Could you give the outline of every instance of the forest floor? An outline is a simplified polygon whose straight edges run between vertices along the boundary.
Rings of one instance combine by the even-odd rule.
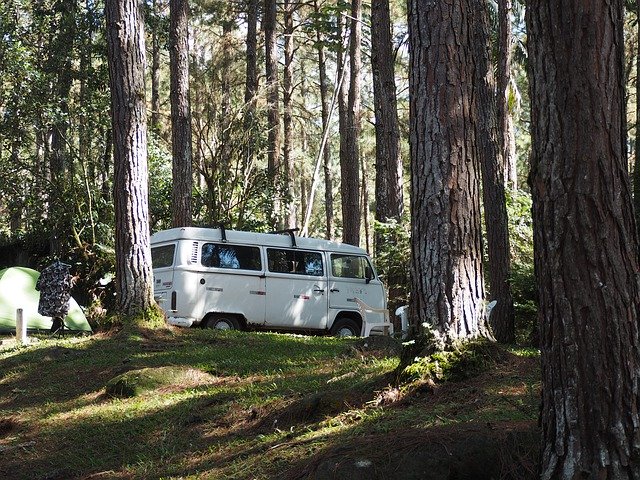
[[[420,380],[393,387],[400,352],[398,343],[263,333],[167,329],[155,331],[121,332],[80,337],[52,338],[36,335],[29,346],[18,346],[7,336],[0,347],[0,479],[145,479],[149,478],[264,479],[439,479],[535,479],[539,444],[538,416],[540,383],[539,358],[535,349],[504,348],[498,360],[484,371],[465,380],[439,382]]]

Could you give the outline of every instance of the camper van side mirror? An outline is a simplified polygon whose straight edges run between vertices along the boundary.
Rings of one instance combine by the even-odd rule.
[[[372,268],[370,266],[366,266],[365,270],[365,274],[366,282],[367,284],[371,282],[371,281],[374,277]]]

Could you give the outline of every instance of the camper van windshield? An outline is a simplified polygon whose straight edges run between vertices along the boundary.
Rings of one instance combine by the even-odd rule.
[[[210,267],[232,269],[254,270],[258,271],[262,269],[260,254],[260,249],[256,247],[223,244],[205,243],[202,248],[201,261],[202,265],[206,267]]]
[[[152,264],[153,268],[158,268],[169,267],[173,265],[174,254],[175,250],[175,244],[166,245],[157,247],[151,248],[152,258]]]
[[[353,278],[364,279],[366,276],[366,268],[369,264],[366,258],[361,256],[349,255],[331,254],[331,263],[332,273],[334,277],[345,278]]]

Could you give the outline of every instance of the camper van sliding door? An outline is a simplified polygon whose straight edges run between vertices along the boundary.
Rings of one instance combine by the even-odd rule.
[[[325,329],[327,321],[327,287],[326,272],[322,253],[315,251],[305,251],[294,249],[267,248],[267,270],[266,285],[267,291],[266,324],[269,326],[296,329]]]
[[[260,324],[264,322],[266,292],[265,288],[264,269],[262,263],[260,248],[256,246],[236,245],[225,243],[204,243],[201,250],[200,261],[204,269],[199,284],[201,291],[200,300],[204,301],[203,314],[212,313],[231,313],[243,315],[248,323]]]

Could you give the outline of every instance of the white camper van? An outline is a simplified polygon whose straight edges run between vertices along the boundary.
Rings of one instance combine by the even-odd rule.
[[[165,230],[151,236],[155,299],[166,313],[170,324],[184,327],[197,326],[221,329],[264,329],[324,333],[342,336],[392,332],[392,327],[388,319],[385,290],[364,250],[358,247],[317,239],[296,237],[292,230],[283,234],[266,234],[207,228],[188,227]]]

